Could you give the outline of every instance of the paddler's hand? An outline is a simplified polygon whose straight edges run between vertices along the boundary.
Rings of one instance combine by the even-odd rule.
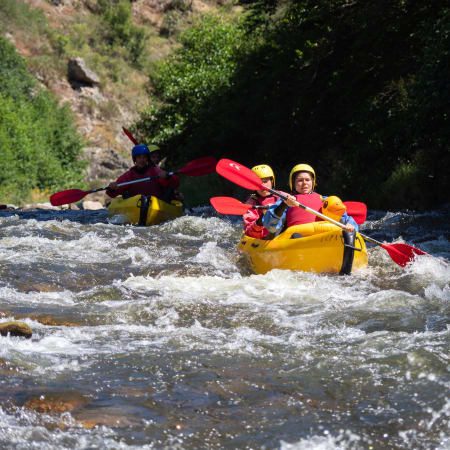
[[[108,189],[112,191],[114,191],[117,187],[117,182],[112,182],[108,185]]]
[[[285,201],[284,199],[284,202],[287,206],[292,207],[298,206],[297,205],[296,199],[293,195],[287,194],[287,197]]]
[[[169,177],[169,175],[167,171],[160,169],[159,168],[158,176],[162,178],[168,179]]]
[[[343,229],[349,232],[353,232],[355,229],[353,225],[349,223],[348,224],[344,224],[344,228]]]

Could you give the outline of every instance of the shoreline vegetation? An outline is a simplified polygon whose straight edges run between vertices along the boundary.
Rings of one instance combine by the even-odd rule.
[[[221,3],[225,6],[194,16],[189,1],[172,1],[164,14],[166,29],[162,25],[157,36],[152,23],[136,21],[130,2],[122,0],[91,0],[85,22],[78,19],[77,28],[86,39],[79,43],[71,33],[50,27],[44,14],[36,16],[24,2],[3,2],[0,26],[0,143],[3,158],[0,172],[0,203],[24,204],[45,201],[47,194],[69,188],[87,188],[86,169],[88,162],[83,159],[83,149],[87,144],[78,132],[69,105],[64,105],[29,73],[29,67],[37,64],[36,58],[23,59],[5,36],[8,32],[7,19],[24,33],[27,28],[36,36],[44,36],[51,55],[62,61],[69,57],[89,55],[102,80],[102,89],[126,85],[129,71],[148,79],[146,92],[140,91],[139,115],[131,129],[139,141],[157,143],[167,155],[167,167],[175,167],[197,157],[208,155],[233,159],[249,166],[264,162],[274,167],[281,190],[292,164],[308,161],[318,172],[318,190],[367,203],[370,208],[427,209],[447,202],[450,143],[448,68],[450,64],[450,9],[445,2],[384,1],[373,4],[340,0],[325,3],[318,0],[297,1],[249,0]],[[187,182],[185,188],[191,207],[206,203],[211,195],[237,193],[236,189],[211,176],[203,182]],[[150,43],[162,38],[172,42],[171,51],[155,59],[148,51]]]

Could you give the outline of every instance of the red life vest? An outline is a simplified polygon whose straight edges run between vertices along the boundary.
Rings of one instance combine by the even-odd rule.
[[[291,207],[287,210],[286,217],[286,227],[313,222],[316,220],[316,216],[300,207]],[[314,192],[310,194],[297,194],[295,197],[298,202],[314,210],[319,211],[322,206],[322,199],[320,195]]]
[[[125,192],[130,196],[139,195],[143,194],[144,195],[155,196],[160,198],[163,193],[163,188],[167,186],[166,180],[159,178],[153,178],[151,180],[119,187],[112,192],[107,190],[107,194],[111,197],[115,197]],[[135,170],[135,167],[133,167],[118,178],[116,182],[120,183],[137,180],[142,178],[158,176],[161,171],[158,167],[152,166],[147,169],[146,171],[141,173]]]
[[[261,206],[270,205],[274,204],[278,199],[279,198],[273,195],[265,197],[263,197],[258,195],[257,198],[254,198],[257,204]]]

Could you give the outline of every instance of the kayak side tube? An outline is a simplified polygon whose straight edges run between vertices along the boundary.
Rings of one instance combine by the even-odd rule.
[[[262,240],[243,235],[237,247],[245,254],[251,269],[258,274],[263,274],[273,269],[280,269],[321,273],[333,272],[343,274],[349,274],[354,270],[367,266],[368,262],[367,250],[363,238],[357,233],[349,233],[332,224],[324,222],[314,222],[306,224],[298,225],[290,228],[271,240]]]

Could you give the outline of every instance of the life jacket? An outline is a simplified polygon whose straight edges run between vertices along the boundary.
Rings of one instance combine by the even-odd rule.
[[[115,197],[121,194],[126,193],[128,197],[138,195],[157,196],[159,199],[163,193],[163,187],[161,184],[162,179],[158,178],[153,178],[151,180],[119,187],[112,192],[107,190],[107,194],[111,197]],[[160,173],[160,169],[154,166],[146,168],[148,169],[144,171],[138,171],[133,167],[117,179],[118,184],[125,182],[132,181],[148,177],[157,177]]]
[[[246,202],[247,204],[263,206],[270,205],[274,204],[278,199],[278,197],[274,195],[271,195],[266,197],[260,196],[256,194],[252,194],[247,200]],[[264,214],[264,209],[262,213],[261,215]]]
[[[300,207],[291,207],[287,210],[286,217],[286,227],[308,223],[316,221],[316,216]],[[319,211],[322,206],[322,199],[320,195],[314,192],[309,194],[297,194],[295,197],[298,202],[314,210]]]

